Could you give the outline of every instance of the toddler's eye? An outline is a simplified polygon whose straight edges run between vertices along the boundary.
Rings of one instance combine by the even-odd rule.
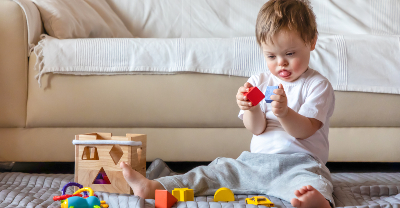
[[[290,53],[285,54],[289,56],[295,55],[294,54],[294,52]]]
[[[272,59],[276,56],[267,56],[268,58]]]

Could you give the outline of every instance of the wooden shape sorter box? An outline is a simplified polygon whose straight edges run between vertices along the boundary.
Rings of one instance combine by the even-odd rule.
[[[75,135],[75,140],[78,140],[82,142],[89,142],[89,140],[101,143],[104,142],[108,143],[129,142],[141,142],[141,145],[137,146],[133,146],[120,144],[75,144],[75,181],[85,187],[89,187],[96,191],[102,191],[112,193],[133,194],[132,190],[124,178],[120,166],[120,162],[125,162],[144,176],[146,176],[146,149],[147,137],[143,134],[126,134],[126,137],[120,136],[114,136],[110,133],[90,133],[88,134]]]

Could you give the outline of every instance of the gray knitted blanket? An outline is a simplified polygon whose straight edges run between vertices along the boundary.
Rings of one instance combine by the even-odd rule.
[[[337,207],[356,208],[381,208],[400,207],[400,173],[333,173],[332,176],[334,188],[334,198]],[[61,190],[63,186],[74,179],[74,174],[32,174],[13,172],[0,173],[0,207],[60,207],[60,201],[53,202],[53,196],[61,195]],[[181,202],[176,203],[172,208],[253,208],[255,205],[247,205],[244,199],[254,195],[235,195],[235,201],[227,203],[213,202],[213,196],[207,196],[195,197],[195,201]],[[95,192],[101,200],[106,201],[110,208],[154,208],[154,200],[150,199],[144,199],[131,195],[118,194],[102,192]],[[170,169],[162,160],[156,159],[150,166],[147,171],[147,178],[152,179],[164,176],[177,174]],[[267,196],[278,208],[292,208],[289,202],[273,197]],[[73,194],[72,188],[68,188],[65,194]]]

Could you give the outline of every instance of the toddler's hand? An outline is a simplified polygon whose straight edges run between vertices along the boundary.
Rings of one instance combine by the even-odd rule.
[[[275,116],[280,117],[284,117],[287,115],[288,109],[287,102],[287,98],[282,84],[279,84],[279,89],[276,89],[272,92],[277,95],[272,95],[270,99],[274,101],[271,104],[272,108],[272,112],[273,112]]]
[[[248,92],[249,88],[252,87],[254,87],[248,82],[247,82],[243,85],[245,86],[241,86],[238,91],[236,96],[237,102],[238,105],[241,110],[248,110],[253,107],[251,102],[243,95],[243,93]]]

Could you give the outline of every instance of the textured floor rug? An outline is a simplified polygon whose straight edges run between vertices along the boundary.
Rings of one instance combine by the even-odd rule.
[[[334,187],[334,198],[337,207],[354,208],[400,208],[400,173],[333,173],[332,176]],[[61,195],[61,190],[63,186],[74,179],[74,174],[31,174],[15,172],[0,173],[0,207],[35,207],[39,208],[52,207],[60,207],[60,201],[53,201],[53,196]],[[213,202],[213,196],[203,196],[195,197],[195,201],[181,202],[176,203],[172,208],[253,208],[257,206],[245,204],[245,199],[254,195],[235,195],[235,201],[227,203]],[[118,194],[102,192],[95,192],[101,200],[106,201],[110,208],[154,208],[154,200],[150,199],[144,199],[131,195]],[[148,167],[146,177],[152,179],[164,176],[178,174],[174,172],[161,160],[157,159]],[[278,208],[292,208],[289,202],[271,196],[267,196]],[[66,194],[73,194],[72,188],[68,188]],[[265,206],[258,206],[262,208]]]

